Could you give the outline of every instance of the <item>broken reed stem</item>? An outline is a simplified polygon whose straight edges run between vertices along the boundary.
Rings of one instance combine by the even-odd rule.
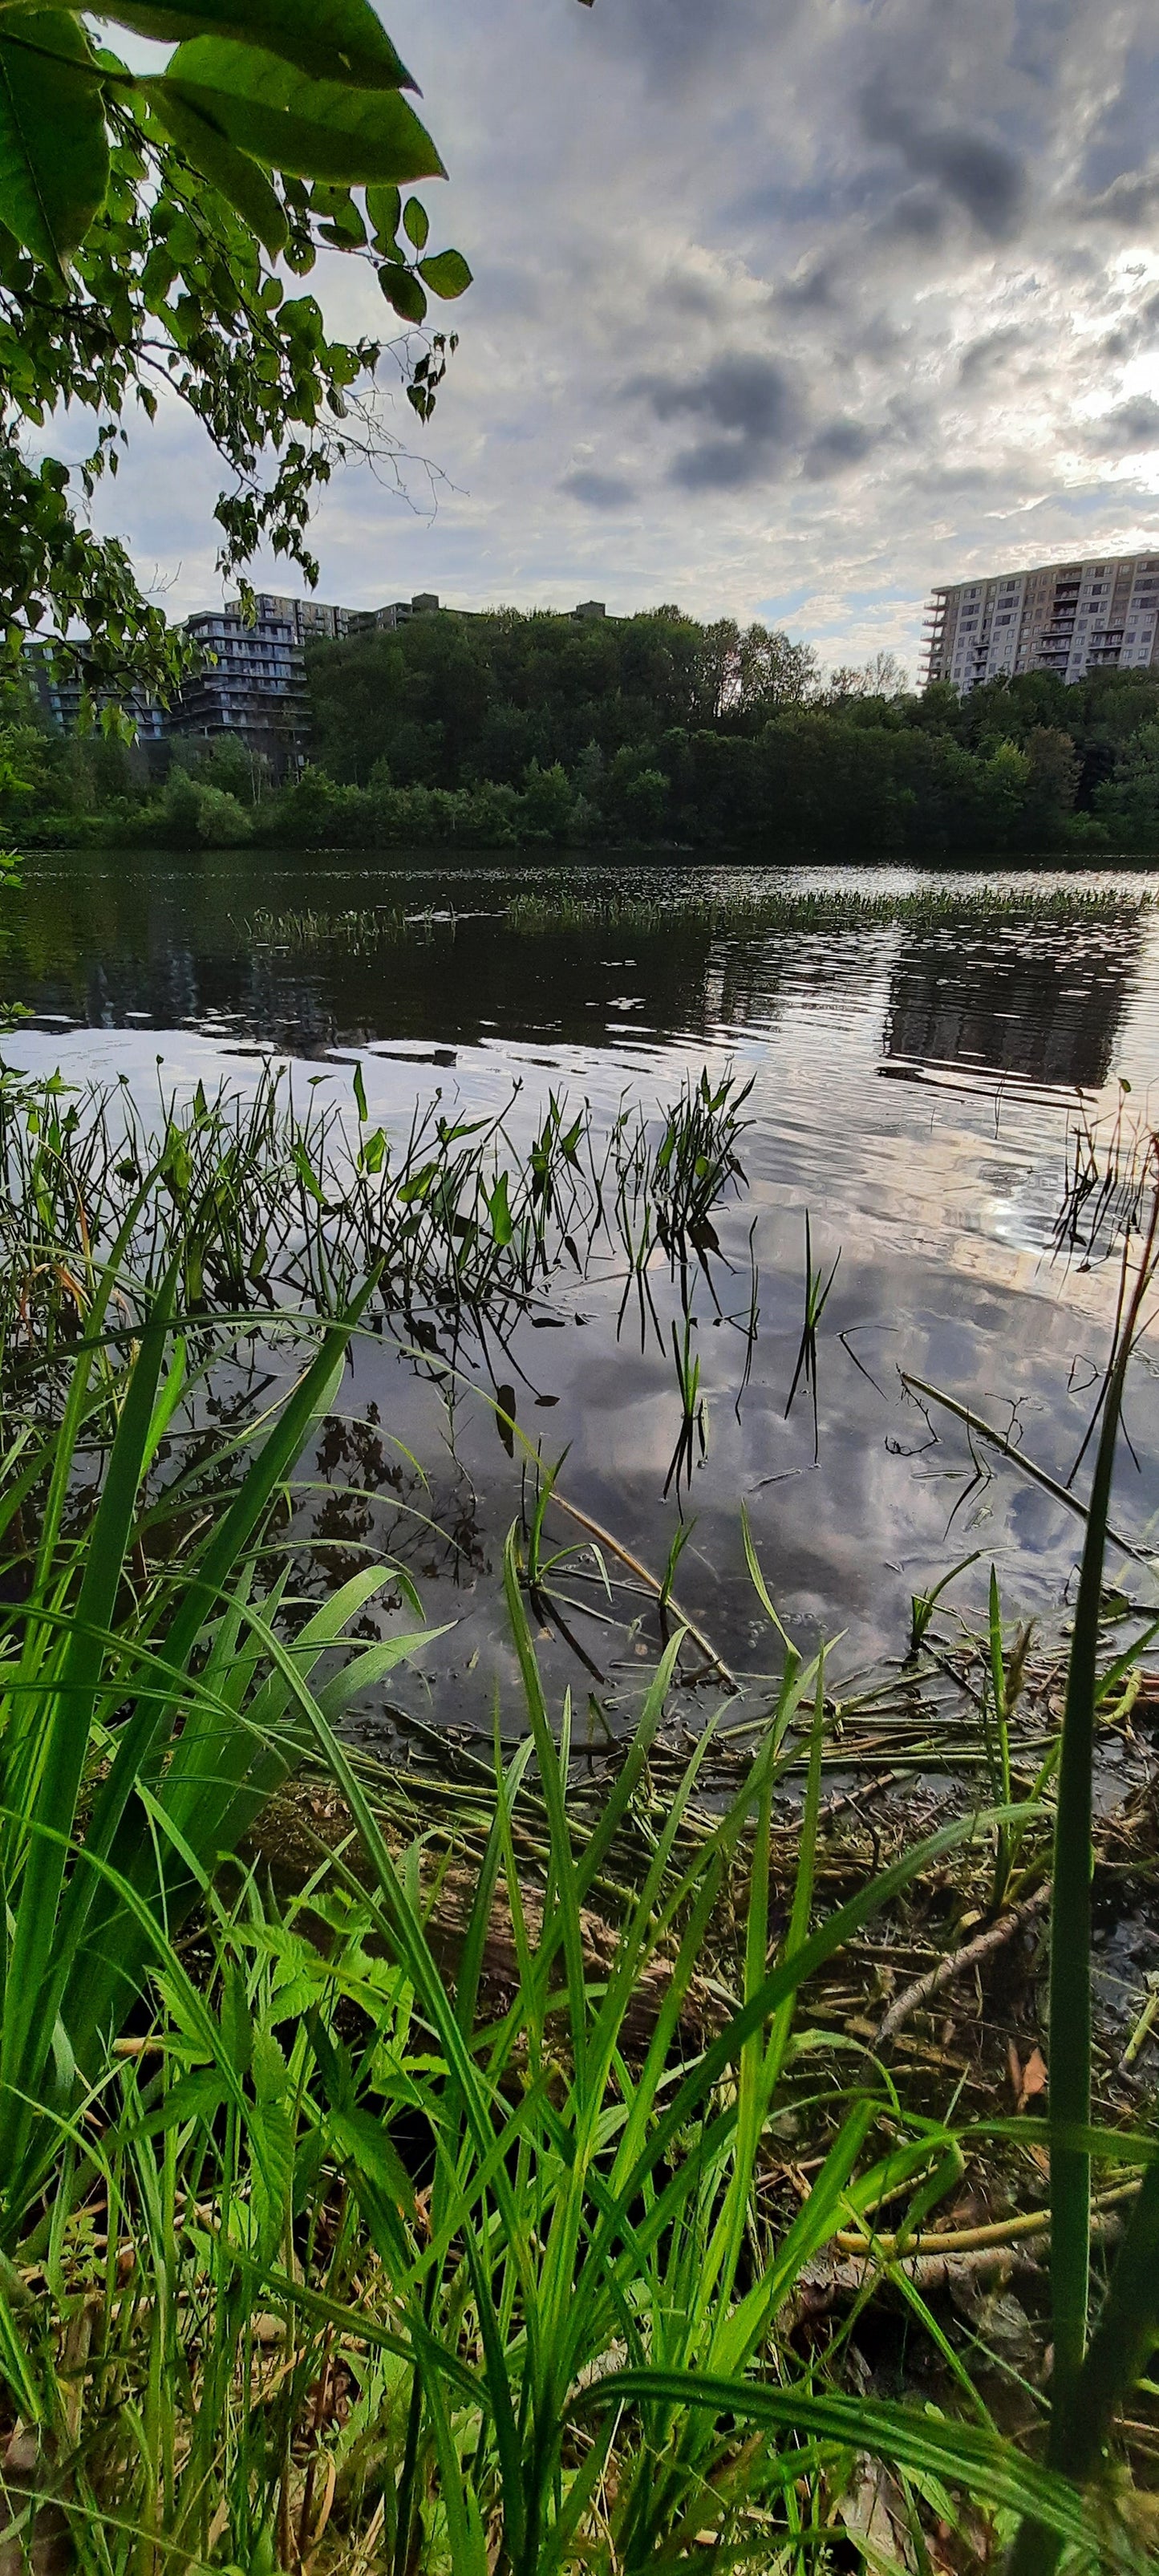
[[[601,1524],[553,1487],[551,1499],[555,1504],[588,1531],[660,1599],[663,1589],[661,1581]],[[693,1641],[701,1650],[711,1668],[717,1672],[733,1692],[739,1694],[740,1686],[734,1674],[698,1625],[669,1592],[665,1606],[676,1623],[684,1627]]]
[[[907,1389],[936,1403],[949,1412],[968,1429],[996,1448],[1032,1480],[1068,1510],[1085,1522],[1088,1517],[1087,1507],[1070,1491],[1025,1455],[1011,1439],[981,1417],[971,1408],[942,1390],[902,1369],[900,1376]],[[1128,1540],[1108,1522],[1105,1534],[1113,1544],[1137,1562],[1150,1564],[1153,1553]]]

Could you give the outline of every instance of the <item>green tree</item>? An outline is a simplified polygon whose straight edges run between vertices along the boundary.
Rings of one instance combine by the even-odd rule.
[[[1159,720],[1145,724],[1123,747],[1110,778],[1095,788],[1092,800],[1093,814],[1107,826],[1112,843],[1134,851],[1151,852],[1159,849]]]
[[[284,275],[306,279],[324,253],[369,263],[396,324],[422,326],[429,297],[456,298],[471,280],[460,252],[430,249],[427,210],[404,187],[445,173],[434,143],[404,94],[415,86],[368,0],[109,0],[97,11],[0,1],[0,640],[11,666],[30,628],[54,635],[59,659],[79,658],[94,693],[139,684],[165,692],[183,668],[183,649],[158,608],[143,597],[124,546],[94,536],[77,515],[101,476],[116,473],[131,406],[151,419],[165,387],[203,423],[228,479],[217,505],[222,572],[240,574],[262,543],[317,578],[306,538],[311,507],[338,463],[350,455],[398,449],[375,409],[382,343],[331,338],[313,293],[287,294]],[[32,462],[26,437],[65,407],[92,415],[90,452],[76,470],[53,455]],[[428,419],[453,341],[440,332],[399,353],[414,414]],[[172,45],[162,70],[136,71],[96,40],[93,16]],[[81,647],[67,640],[77,622],[88,630]]]

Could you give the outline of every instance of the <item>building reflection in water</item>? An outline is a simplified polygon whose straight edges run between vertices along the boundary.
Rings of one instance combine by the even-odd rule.
[[[902,933],[893,967],[883,1035],[883,1071],[911,1065],[950,1066],[1019,1078],[1040,1086],[1098,1089],[1109,1077],[1116,1040],[1131,997],[1140,955],[1140,918],[1134,910],[1096,920],[979,922],[965,910],[958,924]]]

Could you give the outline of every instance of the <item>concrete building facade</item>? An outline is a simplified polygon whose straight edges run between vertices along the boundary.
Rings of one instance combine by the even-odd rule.
[[[1118,558],[1093,558],[936,587],[926,613],[925,680],[946,680],[963,693],[983,681],[1033,670],[1051,670],[1070,683],[1096,668],[1148,668],[1159,663],[1159,552]]]
[[[51,643],[32,638],[23,648],[24,669],[36,706],[52,730],[66,732],[75,731],[79,723],[84,689],[79,671],[55,667]],[[136,724],[138,740],[145,744],[161,740],[163,730],[163,710],[138,690],[133,691],[127,704]]]

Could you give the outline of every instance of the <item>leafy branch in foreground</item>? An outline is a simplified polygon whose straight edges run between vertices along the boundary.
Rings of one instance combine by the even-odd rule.
[[[373,397],[382,344],[331,338],[313,294],[287,295],[285,275],[306,277],[324,250],[364,262],[404,326],[422,326],[430,298],[456,299],[471,282],[461,253],[429,248],[429,216],[409,184],[446,174],[434,143],[404,94],[415,86],[368,0],[147,0],[91,11],[0,0],[0,584],[4,651],[15,661],[28,628],[49,627],[62,657],[72,620],[89,629],[79,659],[94,689],[136,682],[165,691],[182,671],[182,650],[140,591],[123,545],[97,539],[78,521],[69,467],[52,455],[31,464],[24,440],[62,408],[79,405],[96,419],[92,448],[77,473],[84,498],[117,466],[130,399],[152,420],[163,392],[175,394],[203,424],[230,480],[217,505],[223,572],[241,570],[263,542],[317,578],[305,541],[310,509],[337,464],[349,456],[398,454],[377,418]],[[160,70],[134,71],[94,38],[85,20],[94,15],[175,47]],[[427,420],[454,341],[440,333],[401,365],[413,410]]]

